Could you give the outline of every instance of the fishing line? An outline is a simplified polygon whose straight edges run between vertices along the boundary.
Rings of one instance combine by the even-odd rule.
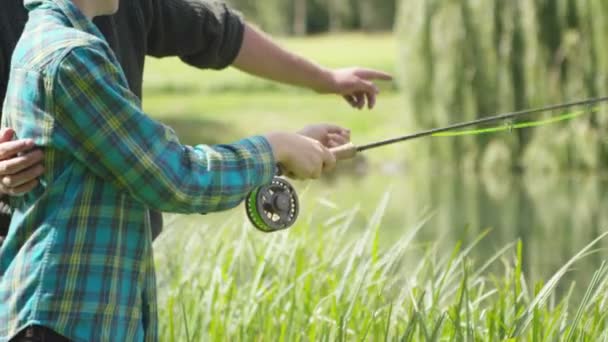
[[[453,131],[468,127],[481,125],[493,122],[508,120],[530,115],[546,112],[581,106],[588,106],[608,101],[608,97],[600,97],[573,102],[554,105],[538,108],[519,111],[484,117],[476,120],[454,124],[444,127],[432,129],[408,135],[359,146],[348,144],[335,149],[336,155],[338,159],[345,158],[352,158],[358,152],[406,141],[416,139],[441,133]]]
[[[433,137],[445,137],[468,136],[486,134],[526,128],[537,127],[543,126],[560,122],[573,120],[574,119],[585,114],[589,114],[600,111],[599,110],[598,106],[589,110],[582,110],[564,114],[546,119],[542,120],[531,121],[523,122],[515,124],[511,123],[504,125],[485,128],[472,130],[467,130],[452,132],[445,132],[432,134]]]

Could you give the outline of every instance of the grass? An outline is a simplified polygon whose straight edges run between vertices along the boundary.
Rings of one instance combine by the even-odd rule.
[[[358,341],[474,341],[519,340],[542,341],[607,341],[606,316],[607,265],[602,264],[588,282],[571,283],[566,275],[599,246],[592,242],[543,281],[536,270],[526,270],[525,253],[553,258],[567,253],[561,248],[539,246],[556,233],[530,229],[534,247],[515,240],[491,253],[476,253],[489,239],[477,230],[465,231],[454,228],[452,213],[443,212],[413,220],[419,224],[403,225],[404,216],[420,216],[410,211],[422,211],[434,193],[428,191],[440,176],[409,177],[401,176],[390,199],[381,193],[394,181],[380,172],[377,177],[331,179],[311,184],[295,182],[303,202],[299,223],[289,231],[267,235],[257,232],[244,220],[242,207],[227,213],[204,216],[167,216],[167,231],[155,244],[161,341]],[[403,113],[404,100],[392,84],[385,84],[376,111],[355,112],[337,97],[316,95],[305,90],[281,86],[249,77],[234,70],[197,72],[174,59],[147,60],[144,109],[153,116],[173,126],[186,143],[221,143],[277,129],[295,130],[311,122],[332,122],[351,128],[354,143],[363,143],[412,132],[408,113]],[[361,65],[396,72],[396,44],[390,35],[347,34],[343,35],[281,40],[284,45],[327,66]],[[369,163],[401,161],[409,145],[364,154]],[[585,240],[594,221],[575,220],[580,229],[558,241]],[[474,203],[470,198],[453,196],[448,185],[441,182],[443,197]],[[509,197],[501,199],[504,210],[520,211],[519,202],[508,204]],[[558,214],[551,214],[557,226],[566,216],[579,217],[561,209]],[[518,221],[509,221],[514,231],[497,231],[509,238],[518,233]],[[440,244],[437,232],[453,242]],[[585,203],[567,195],[567,203]],[[498,184],[510,188],[505,178],[500,178]],[[452,191],[466,193],[471,189],[460,187]],[[459,213],[475,217],[480,212]],[[413,172],[420,169],[412,163]]]
[[[358,208],[346,210],[323,221],[302,222],[290,231],[268,235],[256,232],[248,223],[239,225],[232,221],[224,227],[180,227],[184,234],[164,234],[156,247],[162,251],[157,257],[159,278],[161,341],[231,340],[236,341],[485,341],[512,340],[549,341],[599,341],[608,338],[606,329],[608,269],[603,263],[588,284],[567,284],[569,291],[563,296],[556,295],[556,289],[566,273],[579,261],[592,252],[605,233],[578,252],[545,283],[540,282],[530,287],[522,270],[522,242],[509,244],[481,263],[470,256],[485,236],[455,247],[446,253],[435,244],[419,244],[417,237],[426,226],[427,216],[390,245],[382,248],[378,244],[384,211],[389,201],[387,195],[380,202],[373,215],[363,228],[353,224]],[[580,287],[587,290],[582,301],[574,300],[572,293]]]

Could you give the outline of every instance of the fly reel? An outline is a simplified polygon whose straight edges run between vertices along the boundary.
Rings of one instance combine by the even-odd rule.
[[[299,213],[299,201],[295,190],[292,185],[282,178],[274,177],[271,183],[257,188],[250,192],[245,202],[247,215],[251,223],[260,231],[269,233],[286,229],[292,226],[295,222]]]

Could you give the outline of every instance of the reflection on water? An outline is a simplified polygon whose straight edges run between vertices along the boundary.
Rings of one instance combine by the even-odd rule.
[[[523,243],[523,266],[526,277],[533,284],[542,280],[546,281],[573,256],[608,228],[608,180],[597,175],[560,176],[547,174],[535,175],[458,175],[436,172],[404,176],[370,175],[363,178],[340,179],[332,187],[313,185],[306,195],[312,197],[321,195],[345,209],[361,203],[363,215],[369,217],[387,189],[391,191],[391,200],[382,225],[383,240],[389,243],[420,221],[423,214],[432,211],[432,217],[418,237],[422,246],[440,243],[444,252],[449,254],[459,241],[467,245],[489,229],[489,233],[475,249],[471,255],[480,264],[494,255],[503,247],[520,239]],[[593,273],[608,254],[604,249],[608,245],[608,241],[602,241],[597,251],[575,264],[573,271],[563,278],[562,289],[575,280],[580,286],[577,290],[583,292]]]
[[[606,189],[606,182],[599,177],[552,177],[547,175],[525,176],[513,176],[508,175],[501,177],[443,177],[441,182],[430,183],[430,205],[436,207],[438,219],[443,224],[452,226],[452,232],[448,238],[454,241],[489,228],[491,232],[478,249],[479,257],[483,259],[490,257],[502,246],[519,239],[523,242],[523,252],[524,270],[531,280],[547,279],[570,258],[607,228],[608,220],[608,211],[602,209],[607,207],[608,195],[602,189]],[[577,265],[578,275],[571,274],[571,279],[579,277],[586,282],[606,254],[601,252],[590,256]]]

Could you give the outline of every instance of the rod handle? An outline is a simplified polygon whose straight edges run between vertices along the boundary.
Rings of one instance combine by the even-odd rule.
[[[357,146],[352,143],[348,143],[334,148],[329,149],[334,155],[337,160],[344,160],[353,158],[356,154],[357,154],[358,150]]]

